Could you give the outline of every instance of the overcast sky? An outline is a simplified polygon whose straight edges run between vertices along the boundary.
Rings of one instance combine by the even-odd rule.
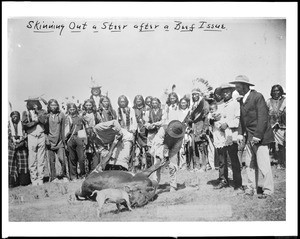
[[[192,86],[192,80],[198,77],[204,78],[215,88],[221,84],[234,80],[235,76],[242,74],[247,75],[257,90],[264,94],[265,98],[269,98],[271,86],[278,83],[285,87],[285,68],[286,32],[285,19],[251,19],[247,20],[235,19],[182,19],[170,18],[161,20],[147,19],[115,19],[87,18],[83,19],[69,18],[54,18],[32,17],[8,19],[8,97],[14,110],[24,111],[25,107],[24,100],[31,96],[45,95],[46,100],[54,98],[61,102],[64,97],[74,96],[82,102],[90,96],[91,76],[102,86],[102,94],[108,93],[115,108],[118,96],[124,94],[132,101],[135,95],[141,94],[145,97],[149,95],[161,97],[165,88],[170,88],[173,83],[177,85],[176,91],[181,95],[191,92]],[[46,24],[64,25],[62,32],[58,29],[48,33],[34,32],[33,26],[37,21]],[[224,24],[225,29],[221,31],[205,31],[196,28],[201,20],[214,24]],[[139,25],[144,22],[159,26],[152,32],[139,32],[133,25]],[[101,29],[106,21],[111,22],[115,25],[128,25],[122,32],[111,32],[106,24],[106,29]],[[195,29],[191,32],[181,32],[175,29],[176,21],[180,21],[189,28],[194,23]],[[71,22],[81,26],[86,22],[86,27],[79,32],[73,33],[69,27]],[[98,28],[96,33],[92,28],[93,24]],[[169,25],[169,31],[165,31],[164,25]]]

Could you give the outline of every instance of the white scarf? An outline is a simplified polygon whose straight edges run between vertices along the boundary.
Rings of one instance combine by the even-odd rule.
[[[16,134],[14,125],[12,121],[11,120],[10,118],[10,124],[12,135],[13,136],[23,136],[22,125],[20,120],[19,123],[17,125],[18,134]]]

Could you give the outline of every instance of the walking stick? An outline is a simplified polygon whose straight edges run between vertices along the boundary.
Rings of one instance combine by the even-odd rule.
[[[134,164],[133,166],[134,161],[136,148],[137,146],[136,147],[137,139],[137,130],[134,134],[134,139],[132,148],[129,161],[129,169],[130,171],[134,171]]]

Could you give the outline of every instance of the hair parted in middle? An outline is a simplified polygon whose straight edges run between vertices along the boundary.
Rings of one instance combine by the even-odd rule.
[[[49,114],[51,112],[50,107],[51,104],[54,103],[58,106],[57,107],[56,112],[52,112],[55,113],[59,113],[60,111],[60,107],[58,101],[55,99],[50,99],[48,102],[47,106],[47,110]]]
[[[168,96],[168,98],[166,102],[166,103],[169,107],[171,104],[170,100],[171,96],[174,96],[176,98],[175,105],[176,103],[178,106],[179,101],[179,97],[178,96],[175,92],[171,92]]]
[[[95,101],[91,99],[86,99],[83,104],[82,106],[82,110],[85,111],[86,111],[86,105],[85,107],[86,103],[91,103],[92,105],[92,110],[94,114],[97,110],[95,103]]]
[[[120,108],[120,102],[123,98],[124,99],[126,104],[125,107],[128,107],[129,102],[127,97],[124,95],[122,95],[118,97],[118,104]]]
[[[136,95],[134,99],[134,103],[133,101],[134,105],[133,108],[137,108],[137,101],[140,100],[141,100],[143,108],[144,106],[145,108],[145,103],[144,99],[142,95]]]
[[[69,111],[69,109],[73,107],[74,109],[75,107],[76,113],[78,113],[78,109],[75,103],[67,103],[67,111]]]
[[[183,109],[181,107],[181,103],[184,99],[187,103],[187,108],[191,107],[190,106],[190,98],[189,98],[185,96],[181,98],[179,102],[179,109]]]

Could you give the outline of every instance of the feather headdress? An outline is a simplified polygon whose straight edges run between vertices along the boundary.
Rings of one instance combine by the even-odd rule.
[[[192,81],[193,89],[195,88],[200,91],[202,96],[206,96],[210,95],[210,91],[211,92],[213,88],[209,83],[208,81],[202,78],[197,78]]]

